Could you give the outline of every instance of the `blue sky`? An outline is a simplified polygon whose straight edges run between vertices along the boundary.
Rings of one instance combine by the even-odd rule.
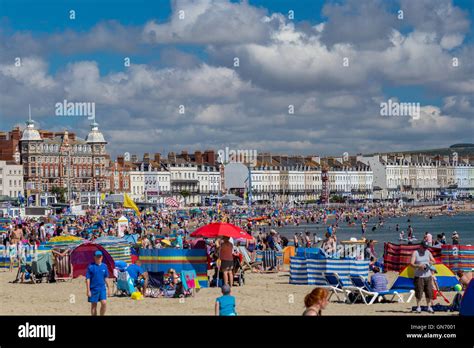
[[[17,123],[26,102],[32,103],[39,125],[44,128],[85,128],[85,121],[77,118],[59,120],[51,116],[54,102],[67,98],[81,100],[85,98],[94,101],[102,114],[98,118],[118,152],[134,149],[138,152],[153,151],[153,142],[124,141],[122,130],[117,127],[117,119],[138,134],[147,121],[157,138],[156,147],[167,149],[223,146],[230,134],[236,134],[233,145],[281,152],[330,153],[353,147],[355,151],[400,149],[404,147],[444,146],[457,139],[471,143],[472,137],[466,132],[472,124],[473,65],[469,60],[473,52],[473,2],[468,0],[425,1],[395,0],[391,1],[373,0],[322,1],[316,0],[249,0],[248,4],[240,1],[189,0],[114,0],[26,1],[0,0],[0,81],[6,88],[0,100],[0,118],[3,128],[8,129]],[[377,119],[378,103],[389,98],[420,103],[428,115],[424,123],[406,119]],[[9,64],[19,55],[28,62],[24,70],[12,70]],[[187,118],[175,118],[174,111],[181,104],[188,106]],[[344,70],[335,62],[347,55],[352,65]],[[176,20],[178,9],[185,9],[188,16],[184,22]],[[461,68],[453,69],[449,66],[452,56],[461,60]],[[272,130],[267,139],[254,131],[260,127]],[[296,106],[296,115],[292,119],[285,111],[290,103]],[[396,11],[401,8],[405,11],[406,20],[396,20]],[[237,69],[231,63],[237,55],[243,65]],[[124,57],[131,57],[133,68],[124,67]],[[69,10],[75,10],[76,20],[69,20]],[[295,20],[286,18],[290,10],[294,11]],[[245,123],[235,123],[232,117],[240,117]],[[446,135],[446,124],[453,128]],[[205,91],[215,88],[215,94]],[[346,118],[354,121],[348,126]]]

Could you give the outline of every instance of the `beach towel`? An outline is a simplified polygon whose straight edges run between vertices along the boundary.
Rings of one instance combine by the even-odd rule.
[[[399,272],[407,266],[410,262],[412,253],[416,250],[418,250],[420,246],[419,244],[405,245],[400,245],[388,242],[384,243],[384,264],[387,271],[395,271]],[[442,262],[441,252],[441,248],[429,248],[430,251],[438,264]]]
[[[188,271],[184,270],[182,271],[181,272],[181,280],[183,284],[184,289],[187,291],[194,288],[199,289],[200,287],[199,282],[197,279],[197,275],[195,271],[193,270]]]
[[[47,273],[51,272],[53,263],[52,256],[51,252],[48,252],[44,253],[37,253],[33,259],[32,264],[33,273],[36,274],[40,274]]]
[[[474,246],[460,245],[443,245],[441,250],[442,258],[442,262],[450,269],[455,272],[459,270],[469,271],[474,269]]]

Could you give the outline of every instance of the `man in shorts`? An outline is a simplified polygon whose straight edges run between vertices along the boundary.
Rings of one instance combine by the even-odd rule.
[[[109,291],[109,286],[107,282],[108,275],[109,277],[107,266],[102,262],[103,256],[102,252],[98,250],[94,255],[95,262],[90,264],[87,270],[86,277],[86,286],[87,290],[88,302],[91,303],[91,312],[92,316],[97,316],[97,303],[101,302],[100,313],[101,316],[105,315],[106,309],[106,304],[107,294]]]
[[[424,292],[426,300],[428,312],[433,313],[434,312],[431,306],[431,300],[433,296],[432,274],[430,266],[435,263],[435,260],[428,248],[428,242],[423,241],[419,249],[414,251],[412,255],[410,264],[415,270],[414,278],[415,294],[417,305],[416,312],[420,314],[421,310],[420,304]]]

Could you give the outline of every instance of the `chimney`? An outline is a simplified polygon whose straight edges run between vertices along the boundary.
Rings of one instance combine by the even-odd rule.
[[[195,151],[194,155],[196,164],[203,164],[203,157],[201,151]]]
[[[174,152],[169,152],[168,155],[168,160],[172,163],[176,163],[176,156]]]
[[[149,153],[144,153],[143,158],[143,162],[148,163],[149,163],[149,158],[150,160]]]
[[[154,161],[158,163],[162,162],[161,161],[161,154],[159,153],[155,153],[154,156]]]
[[[132,154],[131,157],[131,162],[133,163],[138,162],[138,158],[136,154]]]
[[[216,161],[215,154],[214,150],[206,150],[204,154],[204,161],[214,166]]]
[[[181,153],[182,158],[186,161],[190,161],[189,160],[188,152],[186,150],[182,150]]]
[[[118,156],[117,159],[118,164],[123,167],[124,165],[124,156]]]

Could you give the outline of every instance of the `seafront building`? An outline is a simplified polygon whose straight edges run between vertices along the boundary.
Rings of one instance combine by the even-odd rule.
[[[106,148],[107,142],[95,121],[84,139],[67,130],[56,132],[36,129],[33,121],[27,120],[25,129],[15,128],[9,132],[0,132],[0,194],[15,199],[23,197],[28,205],[46,205],[57,202],[58,187],[64,191],[68,202],[90,206],[102,202],[107,195],[128,193],[135,201],[150,204],[165,204],[169,197],[181,204],[192,205],[208,204],[228,193],[254,202],[291,203],[318,202],[323,197],[340,200],[429,200],[467,197],[474,193],[474,156],[469,152],[458,155],[455,147],[443,153],[391,153],[351,156],[346,153],[340,157],[305,156],[261,153],[247,162],[242,162],[244,176],[237,187],[225,187],[227,163],[221,163],[216,150],[170,152],[166,155],[145,153],[142,157],[126,154],[111,160]]]
[[[22,131],[17,127],[7,134],[2,133],[0,137],[0,147],[3,159],[12,160],[21,165],[23,176],[22,192],[27,198],[28,205],[43,205],[53,203],[57,197],[51,193],[56,189],[63,189],[67,200],[83,200],[87,204],[95,204],[99,202],[100,193],[110,191],[110,184],[108,173],[109,157],[106,151],[106,142],[96,123],[91,124],[91,128],[85,139],[79,138],[75,133],[65,130],[61,132],[54,132],[36,129],[33,121],[29,119],[26,123],[26,128]]]

